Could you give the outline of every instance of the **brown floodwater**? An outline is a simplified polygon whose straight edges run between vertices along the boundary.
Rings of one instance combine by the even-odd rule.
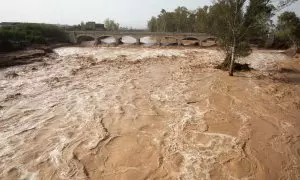
[[[140,46],[150,46],[157,45],[158,43],[155,38],[149,37],[144,37],[140,39]],[[132,45],[137,43],[137,39],[133,38],[135,37],[127,36],[125,36],[120,39],[120,40],[122,44],[117,44],[120,45]],[[161,39],[161,40],[160,44],[164,46],[177,46],[178,44],[176,39],[174,38],[170,38],[168,39]],[[116,39],[113,37],[106,37],[108,38],[101,39],[101,40],[97,45],[101,44],[108,45],[112,45],[116,43]],[[195,40],[184,40],[181,42],[181,46],[190,46],[194,45],[199,46],[199,41]],[[85,41],[81,42],[81,45],[89,47],[95,46],[96,41],[94,40],[90,41]],[[211,46],[212,46],[216,43],[214,42],[212,43],[205,43],[202,45]]]
[[[234,77],[229,77],[228,73],[213,68],[224,59],[223,53],[214,49],[184,48],[169,48],[79,47],[65,47],[54,50],[58,53],[33,64],[0,69],[0,178],[5,180],[22,179],[34,180],[41,179],[79,179],[103,180],[173,179],[194,180],[203,179],[300,179],[300,173],[300,75],[300,58],[292,59],[277,51],[255,51],[248,57],[237,61],[251,64],[253,71],[236,73]]]

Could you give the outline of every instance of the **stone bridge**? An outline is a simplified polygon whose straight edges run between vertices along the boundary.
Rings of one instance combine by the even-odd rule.
[[[182,45],[183,40],[191,40],[201,46],[204,44],[202,43],[208,41],[213,41],[215,45],[216,41],[216,38],[207,34],[203,33],[181,33],[149,32],[143,32],[145,31],[135,32],[125,31],[123,32],[119,31],[115,32],[109,31],[71,31],[73,32],[69,32],[70,39],[72,43],[77,44],[88,39],[89,40],[95,40],[96,45],[97,44],[101,44],[101,40],[110,37],[116,38],[115,39],[116,44],[120,44],[123,37],[132,37],[136,39],[136,44],[140,44],[141,42],[141,38],[147,37],[151,37],[152,39],[156,41],[157,44],[161,45],[162,41],[169,40],[167,39],[172,39],[177,43],[175,44]]]

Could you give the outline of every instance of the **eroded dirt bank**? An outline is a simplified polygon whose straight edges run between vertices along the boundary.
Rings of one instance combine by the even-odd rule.
[[[55,51],[61,56],[45,58],[43,62],[0,70],[0,179],[7,179],[121,179],[125,180],[142,179],[300,179],[300,90],[299,83],[300,59],[287,60],[281,53],[257,51],[243,61],[252,62],[252,66],[260,70],[244,73],[237,73],[235,77],[228,77],[227,73],[212,68],[222,60],[223,54],[215,50],[186,49],[125,48],[60,48]]]

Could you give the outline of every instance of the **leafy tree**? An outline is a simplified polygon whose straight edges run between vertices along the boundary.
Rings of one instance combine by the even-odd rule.
[[[209,16],[208,12],[209,8],[208,6],[204,6],[203,8],[198,8],[195,12],[195,18],[194,31],[197,32],[208,32],[209,30],[208,31],[209,23]]]
[[[110,31],[118,31],[119,29],[119,24],[114,21],[115,20],[106,19],[104,23],[105,28]]]
[[[85,28],[85,23],[82,21],[80,25],[82,31],[83,30],[84,32]]]
[[[248,43],[249,39],[254,36],[259,36],[258,32],[267,35],[268,33],[268,23],[275,9],[270,0],[250,0],[249,6],[246,6],[246,0],[219,0],[214,4],[215,8],[212,14],[215,10],[215,15],[219,13],[223,15],[215,18],[214,31],[221,43],[221,47],[223,48],[226,53],[226,57],[224,61],[221,66],[229,70],[229,75],[232,76],[236,57],[241,56],[246,56],[250,54],[251,50]]]
[[[214,29],[217,36],[218,37],[222,47],[226,54],[226,57],[224,61],[221,66],[225,69],[229,69],[229,75],[232,76],[233,74],[234,64],[236,57],[241,56],[246,56],[250,54],[250,49],[246,40],[246,29],[244,25],[245,19],[245,14],[244,9],[246,0],[219,0],[214,4],[215,8],[213,9],[215,14],[217,12],[223,15],[215,19]]]
[[[175,13],[173,12],[167,12],[166,15],[166,21],[167,19],[166,24],[166,31],[169,32],[175,32],[176,30],[176,20]]]
[[[176,20],[177,32],[186,32],[188,26],[187,21],[188,23],[188,18],[189,12],[187,8],[185,7],[180,7],[176,8],[174,13],[175,13]]]
[[[275,6],[269,2],[271,1],[269,0],[250,0],[249,5],[246,10],[244,26],[249,29],[251,30],[247,32],[249,37],[252,37],[266,39],[270,30],[270,28],[272,25],[271,17],[274,15]]]
[[[194,13],[189,11],[187,8],[183,7],[179,7],[173,12],[167,12],[166,10],[162,9],[160,13],[157,17],[152,17],[148,23],[148,28],[150,31],[169,32],[192,32],[194,31],[194,27],[195,21],[196,18]]]
[[[195,32],[195,28],[196,16],[194,12],[190,11],[189,11],[187,16],[186,27],[185,31],[190,32]]]
[[[150,21],[148,21],[148,29],[152,32],[158,31],[157,30],[157,18],[153,17],[152,17]]]
[[[287,12],[283,12],[278,18],[277,32],[276,34],[281,40],[286,41],[290,44],[294,46],[298,49],[299,49],[300,41],[300,19],[294,12],[290,12],[286,11]]]
[[[161,27],[163,32],[166,32],[167,16],[166,18],[167,14],[167,13],[165,9],[162,9],[161,11],[161,15],[160,16],[162,20],[161,23],[162,21],[162,27]]]

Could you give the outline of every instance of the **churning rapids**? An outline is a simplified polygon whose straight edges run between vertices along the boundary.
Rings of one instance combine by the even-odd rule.
[[[299,58],[290,59],[278,52],[264,51],[255,51],[248,57],[239,61],[250,63],[254,71],[236,73],[234,77],[229,77],[226,72],[214,69],[215,65],[221,62],[224,56],[220,51],[212,49],[182,48],[170,48],[78,47],[63,47],[55,50],[56,54],[33,64],[12,67],[0,70],[0,179],[26,179],[30,180],[45,179],[88,179],[97,180],[181,179],[185,180],[216,179],[300,179],[300,173],[300,62]]]

